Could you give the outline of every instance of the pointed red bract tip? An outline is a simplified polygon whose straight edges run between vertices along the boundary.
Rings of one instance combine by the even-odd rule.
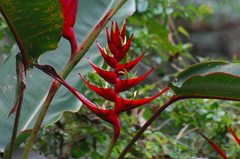
[[[133,36],[133,34],[124,46],[122,46],[119,50],[118,49],[114,55],[115,59],[119,62],[119,61],[123,60],[123,59],[126,55],[130,47],[132,40]]]
[[[100,88],[89,83],[80,75],[80,76],[85,83],[95,92],[104,98],[110,101],[116,102],[115,101],[117,100],[118,96],[112,89],[106,88]]]
[[[229,129],[232,135],[238,143],[240,146],[240,140],[236,135],[230,126]]]
[[[141,56],[134,60],[130,62],[123,64],[119,64],[115,69],[115,74],[117,74],[117,76],[121,76],[125,74],[121,73],[125,71],[129,72],[133,67],[137,65],[140,60],[141,60],[144,55],[144,52]]]
[[[124,23],[124,25],[122,29],[121,36],[122,40],[125,40],[126,36],[126,23]]]
[[[138,84],[143,80],[152,72],[154,68],[152,68],[148,73],[142,76],[137,78],[124,80],[120,80],[116,85],[114,89],[114,91],[118,93],[121,92],[128,90],[134,86]]]
[[[216,143],[215,143],[210,139],[200,132],[198,133],[204,138],[214,147],[217,152],[218,150],[219,155],[220,153],[224,159],[229,159],[224,152],[220,149]]]
[[[110,56],[106,54],[104,50],[97,41],[97,45],[99,50],[103,57],[105,62],[112,68],[116,68],[118,66],[118,62],[114,59],[116,58]]]
[[[106,31],[108,43],[110,50],[112,50],[114,52],[115,49],[118,50],[122,48],[123,43],[125,39],[126,33],[126,25],[124,25],[123,29],[120,31],[117,21],[115,24],[115,28],[114,26],[114,22],[112,22],[111,31],[110,30],[110,34],[109,36],[108,28],[106,28]]]
[[[94,64],[89,60],[89,62],[97,73],[106,81],[112,84],[117,84],[120,80],[116,75],[114,72],[110,71],[108,71],[101,69]]]

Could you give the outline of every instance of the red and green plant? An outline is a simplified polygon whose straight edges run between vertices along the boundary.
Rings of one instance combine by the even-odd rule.
[[[133,61],[129,61],[130,54],[129,49],[133,39],[133,34],[127,41],[126,34],[126,22],[121,30],[117,22],[112,24],[110,31],[106,28],[107,44],[104,50],[97,41],[98,49],[105,62],[104,67],[107,69],[102,69],[96,65],[88,57],[88,61],[95,71],[106,83],[98,87],[92,84],[83,78],[83,73],[79,70],[82,81],[91,89],[106,100],[102,105],[96,104],[84,96],[83,93],[77,90],[77,85],[71,86],[71,80],[67,81],[66,78],[78,64],[85,62],[81,59],[86,54],[101,31],[117,11],[122,7],[126,0],[120,1],[113,9],[109,9],[103,17],[97,22],[95,26],[82,43],[78,47],[77,38],[74,29],[77,13],[78,0],[53,0],[46,2],[35,2],[15,1],[10,3],[9,1],[1,1],[0,10],[8,24],[18,45],[20,51],[16,57],[16,90],[15,103],[7,115],[11,118],[16,111],[16,114],[11,141],[7,144],[3,143],[1,146],[4,150],[4,158],[11,158],[15,151],[19,152],[17,157],[28,158],[29,156],[39,156],[31,151],[40,129],[43,125],[43,121],[47,116],[48,110],[52,108],[50,105],[59,89],[61,84],[65,86],[74,96],[79,99],[72,105],[78,105],[80,100],[89,110],[102,119],[114,126],[112,140],[104,157],[109,159],[120,133],[121,128],[120,119],[120,113],[128,111],[146,104],[166,92],[169,92],[169,97],[154,113],[141,128],[118,157],[119,159],[124,157],[131,147],[153,121],[169,106],[178,100],[192,98],[205,98],[240,101],[239,90],[240,80],[239,63],[223,62],[219,61],[199,63],[186,68],[177,75],[173,82],[169,83],[162,91],[153,97],[147,98],[136,99],[136,91],[131,93],[131,99],[121,97],[121,93],[128,91],[147,77],[153,70],[153,68],[145,75],[135,78],[135,73],[132,78],[130,70],[139,63],[144,56],[143,54]],[[21,118],[26,112],[26,108],[21,111],[24,102],[25,90],[27,91],[28,87],[29,78],[35,79],[30,73],[33,66],[38,68],[55,79],[47,85],[48,90],[43,94],[40,108],[31,113],[38,114],[34,127],[21,126]],[[66,63],[65,67],[54,67],[54,59],[49,57],[47,65],[37,60],[41,55],[46,52],[57,48],[61,36],[65,37],[70,43],[71,50]],[[225,158],[228,158],[219,147],[204,135],[200,133]],[[28,138],[25,149],[16,149]],[[230,127],[231,133],[239,144],[239,140]],[[5,66],[12,65],[7,63],[11,57],[5,61]],[[39,93],[31,90],[29,95]],[[58,120],[47,122],[50,124],[57,121]],[[28,33],[25,28],[29,27]],[[61,71],[60,75],[56,71]],[[19,131],[19,125],[22,127]],[[5,69],[3,64],[2,69]],[[63,104],[70,104],[63,102]],[[33,100],[30,96],[29,99]]]

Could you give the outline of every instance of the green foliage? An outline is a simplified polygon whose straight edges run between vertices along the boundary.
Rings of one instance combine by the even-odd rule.
[[[152,124],[143,134],[125,156],[130,158],[134,157],[141,158],[168,158],[166,157],[185,159],[204,157],[220,159],[220,155],[197,133],[200,131],[217,143],[229,158],[237,158],[240,154],[240,149],[227,128],[231,126],[238,137],[240,133],[239,120],[239,103],[234,101],[223,101],[212,99],[189,99],[179,101],[168,107]],[[197,16],[202,18],[204,15],[213,13],[212,7],[207,5],[196,6],[192,5],[183,6],[176,0],[137,0],[137,12],[126,20],[129,25],[128,30],[129,34],[134,32],[133,46],[128,56],[132,59],[146,50],[146,54],[144,62],[139,64],[145,66],[156,64],[156,76],[153,76],[155,83],[151,84],[145,81],[145,83],[121,94],[122,97],[130,99],[134,95],[136,99],[141,99],[146,98],[159,91],[158,87],[165,88],[166,82],[168,82],[182,69],[190,64],[184,60],[191,60],[191,63],[196,61],[188,51],[192,46],[190,43],[183,43],[179,37],[180,33],[187,37],[192,36],[181,26],[175,26],[174,21],[175,18],[181,18],[195,22]],[[80,107],[81,103],[77,100],[68,92],[62,88],[56,97],[51,106],[43,124],[46,125],[57,122],[55,124],[41,130],[34,148],[38,153],[50,158],[103,158],[112,135],[112,129],[111,125],[105,122],[84,107],[76,113],[65,112],[60,120],[56,122],[60,117],[63,111],[77,111]],[[140,108],[135,109],[122,114],[121,123],[122,128],[120,136],[111,154],[111,158],[117,158],[135,134],[156,111],[161,106],[175,93],[175,95],[192,95],[201,92],[204,96],[208,95],[209,91],[202,91],[203,87],[207,89],[211,88],[213,96],[221,90],[220,86],[224,86],[224,92],[220,92],[219,96],[223,98],[227,88],[229,93],[234,91],[234,95],[226,96],[230,99],[239,99],[238,90],[238,80],[239,72],[231,68],[238,68],[238,64],[230,64],[225,62],[207,63],[208,62],[192,66],[181,72],[173,82],[169,84],[174,92],[169,91],[168,95],[163,95],[158,99]],[[68,79],[69,83],[84,94],[91,102],[105,104],[106,101],[101,98],[88,88],[84,86],[77,74],[79,72],[86,76],[87,81],[101,87],[107,84],[95,73],[90,73],[89,65],[86,59],[72,71],[71,78]],[[48,91],[51,79],[44,76],[36,82],[30,85],[33,89],[26,92],[29,97],[27,101],[27,106],[38,105],[38,107],[30,111],[36,111],[44,99]],[[93,13],[89,17],[84,14],[79,15],[79,19],[77,24],[81,29],[77,34],[78,40],[83,41],[90,31],[88,25],[88,20],[95,24],[101,19],[106,10],[96,7],[97,14]],[[61,41],[60,44],[61,51],[57,51],[53,54],[57,61],[55,64],[48,55],[43,55],[42,60],[46,63],[51,63],[59,72],[63,68],[62,63],[66,64],[66,60],[59,63],[59,59],[65,59],[69,57],[61,54],[63,52],[69,53],[69,48],[66,49],[66,41]],[[11,63],[14,61],[14,55],[12,54],[0,69],[1,75],[5,77],[10,73],[9,69],[14,70]],[[89,50],[91,58],[100,63],[99,56],[100,55],[95,46]],[[0,137],[0,151],[4,151],[3,150],[9,140],[9,134],[6,138]],[[4,21],[0,21],[0,39],[4,37],[3,31],[7,31],[6,24]],[[18,146],[28,135],[29,131],[19,134],[17,141]],[[30,126],[23,122],[20,127],[21,131],[33,127],[32,120],[29,120]],[[28,80],[32,82],[31,78],[39,77],[40,72],[30,72]],[[82,2],[81,10],[83,14],[93,6],[86,3],[84,8]],[[9,98],[14,99],[13,95],[1,98],[5,105],[9,105]],[[4,135],[13,128],[10,126],[6,126],[0,132]],[[34,113],[26,111],[26,106],[23,114],[26,119],[29,114],[33,117]],[[32,97],[35,89],[41,96],[37,96],[38,100]],[[167,69],[166,64],[170,64],[175,69],[170,71]],[[5,82],[15,83],[5,78],[6,81],[1,81],[0,84],[4,86]],[[208,80],[204,80],[195,74],[203,75]],[[217,77],[226,81],[219,80],[213,81],[212,79]],[[232,83],[237,77],[237,85],[232,85]],[[202,85],[196,88],[199,81],[203,81]],[[40,86],[45,88],[43,92],[39,92]],[[6,114],[9,109],[0,110]],[[0,116],[1,121],[5,120],[5,116]],[[105,2],[104,9],[110,6]],[[12,70],[10,79],[15,75]],[[131,12],[126,7],[124,11],[125,15],[126,11]],[[110,101],[107,106],[113,106]],[[31,85],[38,85],[37,89]],[[201,70],[211,64],[207,69]],[[5,122],[9,125],[13,124],[10,122]],[[12,50],[16,53],[16,47]],[[205,61],[209,59],[199,59]],[[194,87],[189,87],[192,83]],[[103,39],[101,34],[99,38]],[[221,65],[227,65],[225,68]],[[13,94],[13,89],[10,94]]]
[[[162,115],[164,119],[172,118],[171,122],[167,125],[165,130],[171,129],[174,126],[174,130],[171,135],[177,139],[177,142],[185,143],[190,151],[191,148],[195,153],[192,153],[199,156],[211,157],[210,155],[211,153],[213,158],[217,158],[218,155],[212,147],[203,139],[199,136],[198,132],[201,132],[205,134],[221,147],[225,149],[224,151],[232,153],[232,157],[238,156],[240,152],[236,146],[236,141],[231,139],[232,137],[228,129],[228,126],[234,127],[232,128],[238,131],[239,127],[237,124],[239,117],[237,117],[237,114],[233,113],[239,111],[238,104],[237,102],[227,101],[223,101],[208,99],[191,99],[177,102],[165,111]],[[183,128],[186,127],[186,129]]]
[[[178,28],[174,25],[173,18],[177,18],[178,16],[185,19],[185,20],[190,19],[195,22],[195,15],[202,17],[203,15],[212,13],[211,7],[207,5],[203,5],[198,7],[191,5],[185,7],[179,4],[177,0],[165,0],[161,1],[157,0],[137,0],[137,13],[127,19],[129,24],[131,24],[131,27],[128,27],[129,32],[134,32],[135,37],[134,40],[134,51],[139,54],[143,51],[146,51],[147,55],[155,53],[154,54],[162,59],[162,61],[166,61],[166,59],[170,59],[170,60],[179,58],[179,54],[190,58],[195,61],[189,53],[187,49],[190,49],[192,45],[187,43],[184,45],[178,37],[179,32],[185,34],[183,35],[190,36],[187,32],[183,27],[179,26]],[[173,43],[173,38],[177,38],[177,44]]]

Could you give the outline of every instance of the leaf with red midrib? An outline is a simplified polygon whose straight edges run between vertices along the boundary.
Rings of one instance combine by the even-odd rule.
[[[175,96],[181,97],[192,98],[196,97],[197,98],[210,98],[221,99],[240,100],[240,93],[239,89],[240,85],[240,63],[218,62],[206,62],[204,63],[196,64],[189,67],[183,71],[179,73],[174,81],[168,85],[173,91]]]
[[[17,42],[22,54],[25,61],[25,65],[30,63],[38,58],[39,56],[47,51],[53,50],[58,47],[58,43],[62,35],[63,23],[63,15],[60,0],[37,1],[19,0],[15,0],[13,1],[1,1],[0,10],[7,22]]]

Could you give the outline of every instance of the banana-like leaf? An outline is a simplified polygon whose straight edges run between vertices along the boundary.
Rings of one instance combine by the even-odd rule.
[[[5,62],[0,69],[0,95],[0,140],[0,152],[3,152],[7,144],[10,140],[14,119],[14,114],[7,118],[10,111],[14,103],[16,81],[15,66],[15,53],[17,53],[17,47],[14,47],[12,53]],[[39,112],[48,92],[49,88],[52,83],[52,78],[36,68],[27,72],[27,87],[25,91],[22,108],[19,126],[19,132],[25,131],[33,128]],[[79,4],[77,19],[75,26],[75,31],[78,42],[81,43],[105,14],[121,0],[81,0]],[[51,124],[57,121],[61,116],[64,111],[70,111],[75,112],[79,110],[81,106],[81,102],[65,88],[61,87],[52,102],[45,118],[43,122],[43,126]],[[94,43],[85,56],[70,74],[66,80],[69,84],[81,92],[85,86],[83,81],[79,77],[78,73],[85,74],[93,70],[87,59],[88,56],[94,63],[98,64],[102,63],[102,59],[96,45]],[[53,66],[59,74],[67,62],[70,56],[71,49],[68,41],[64,39],[61,39],[58,50],[45,53],[40,58],[40,64],[47,64]],[[128,0],[115,16],[112,20],[117,20],[121,24],[126,17],[135,11],[135,0]],[[105,29],[96,39],[104,46],[106,42]],[[23,140],[23,136],[19,139]]]
[[[240,100],[240,63],[218,62],[206,62],[204,63],[196,64],[189,67],[180,73],[178,75],[174,81],[168,85],[173,91],[175,96],[180,96],[186,98],[214,98],[221,99]]]
[[[42,54],[47,51],[56,49],[62,34],[63,24],[64,20],[61,5],[60,0],[37,1],[21,0],[13,0],[9,1],[5,0],[1,0],[1,4],[0,7],[1,11],[9,25],[24,57],[25,61],[26,59],[28,63],[38,58]]]

